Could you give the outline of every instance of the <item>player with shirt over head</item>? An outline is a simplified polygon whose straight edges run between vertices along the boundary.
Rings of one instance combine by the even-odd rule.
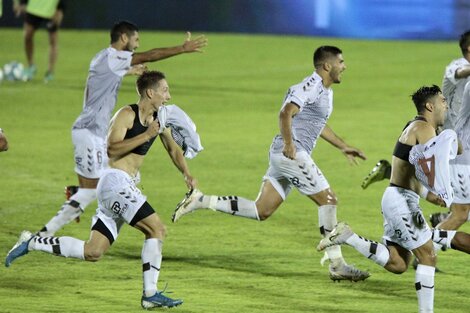
[[[348,158],[351,163],[356,163],[356,157],[366,159],[365,155],[358,149],[348,145],[334,133],[327,123],[333,109],[333,94],[332,85],[341,83],[342,73],[346,68],[341,49],[333,46],[321,46],[314,52],[313,61],[315,71],[301,82],[290,87],[285,98],[279,115],[280,133],[274,139],[270,148],[269,167],[264,177],[260,192],[255,202],[238,196],[211,196],[202,194],[199,190],[190,191],[185,198],[177,207],[173,216],[174,223],[184,215],[198,209],[207,208],[238,216],[259,220],[265,220],[271,216],[286,198],[293,187],[297,188],[299,192],[308,197],[318,205],[319,227],[322,236],[328,235],[337,223],[336,211],[337,207],[337,199],[327,180],[312,159],[311,155],[319,136],[337,148]],[[363,280],[369,277],[369,273],[359,270],[345,262],[339,246],[327,248],[327,256],[330,261],[329,271],[331,279],[356,281]]]
[[[96,187],[103,170],[107,167],[106,137],[110,118],[115,106],[119,89],[124,75],[128,73],[141,74],[145,68],[141,65],[146,62],[153,62],[184,53],[201,52],[201,48],[207,45],[207,40],[203,35],[192,40],[189,32],[183,45],[167,48],[157,48],[141,53],[134,52],[139,46],[139,32],[137,26],[127,21],[122,21],[115,24],[110,32],[111,46],[102,50],[92,59],[86,84],[84,95],[83,109],[72,128],[72,141],[74,146],[75,168],[78,177],[79,185],[78,191],[69,198],[57,213],[38,233],[42,236],[51,236],[65,225],[80,216],[88,205],[96,199]]]
[[[368,239],[353,232],[349,225],[342,222],[338,224],[332,232],[319,242],[317,250],[322,251],[330,247],[345,244],[349,245],[365,256],[392,273],[400,274],[406,271],[410,262],[412,252],[418,261],[415,277],[415,287],[418,299],[419,312],[433,312],[434,292],[434,280],[436,261],[436,257],[433,245],[433,241],[451,248],[470,253],[470,235],[455,231],[431,230],[424,219],[419,203],[420,193],[422,186],[415,174],[415,168],[410,162],[410,153],[416,144],[423,145],[436,138],[436,131],[439,126],[443,125],[447,109],[447,103],[438,86],[433,85],[429,87],[425,86],[420,88],[413,94],[412,98],[417,110],[418,116],[407,124],[398,139],[392,157],[392,168],[390,186],[386,188],[382,200],[382,212],[384,220],[384,227],[383,244]],[[431,169],[426,171],[426,175],[445,175],[437,165],[432,164]],[[444,190],[451,191],[448,174],[447,176],[448,189],[438,185],[437,190]],[[442,162],[448,162],[449,156],[435,154],[436,158],[443,158]],[[440,150],[445,145],[433,147],[436,153],[445,153]],[[439,145],[437,141],[429,146]],[[436,204],[443,204],[441,198]],[[438,181],[446,182],[440,178]],[[429,160],[424,160],[423,165]],[[455,151],[457,145],[455,141]],[[456,137],[454,132],[454,141]]]
[[[181,304],[182,300],[175,300],[167,297],[156,289],[162,261],[162,247],[165,234],[165,227],[160,219],[139,189],[136,187],[139,170],[143,163],[144,158],[157,136],[159,136],[172,161],[183,175],[188,188],[195,188],[196,180],[190,173],[182,151],[173,139],[170,128],[161,129],[156,114],[160,107],[170,99],[169,87],[163,73],[153,71],[142,74],[137,81],[137,86],[140,97],[139,103],[126,106],[119,110],[112,119],[108,137],[109,168],[104,171],[98,185],[98,208],[92,222],[90,238],[87,242],[71,237],[41,237],[26,231],[22,233],[19,240],[6,257],[5,265],[9,267],[14,260],[32,251],[40,251],[65,257],[70,257],[93,262],[99,260],[117,238],[123,224],[127,223],[143,233],[145,238],[142,250],[143,290],[141,305],[146,309],[157,307],[173,307]]]

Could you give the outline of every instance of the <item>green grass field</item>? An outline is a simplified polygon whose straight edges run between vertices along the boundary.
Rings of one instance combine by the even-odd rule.
[[[326,38],[208,34],[210,43],[204,54],[185,55],[148,65],[166,73],[172,91],[172,102],[184,109],[196,123],[205,149],[197,158],[188,162],[203,191],[208,194],[237,195],[255,199],[267,165],[268,148],[278,129],[277,115],[286,89],[312,73],[312,51],[320,45],[331,44],[341,47],[348,67],[341,84],[335,86],[334,111],[329,123],[337,134],[366,153],[368,160],[355,167],[350,166],[340,152],[322,141],[312,155],[339,197],[338,218],[349,222],[354,230],[371,239],[380,240],[382,234],[381,197],[387,182],[375,184],[364,191],[359,187],[362,179],[380,158],[390,158],[394,143],[403,126],[415,113],[409,95],[422,85],[440,84],[445,66],[460,53],[456,42],[361,41]],[[208,211],[197,212],[172,225],[170,220],[175,204],[180,201],[186,191],[183,180],[158,142],[150,151],[143,166],[141,188],[166,224],[167,230],[159,288],[168,283],[174,297],[183,298],[185,303],[173,311],[182,312],[417,312],[417,303],[414,287],[414,270],[398,276],[387,272],[349,247],[342,248],[347,261],[371,272],[372,276],[364,283],[330,282],[327,268],[320,265],[321,254],[314,249],[320,238],[317,223],[317,207],[296,190],[271,218],[261,223]],[[38,74],[33,81],[26,83],[1,82],[0,87],[0,124],[10,140],[10,151],[0,154],[0,252],[5,256],[23,229],[36,231],[54,215],[64,201],[63,190],[65,185],[76,184],[70,130],[72,123],[81,111],[84,85],[91,57],[108,43],[108,32],[63,30],[60,34],[60,53],[55,80],[45,86],[42,81],[47,59],[47,37],[43,30],[36,37],[36,59]],[[98,263],[87,263],[34,252],[16,261],[11,268],[0,267],[0,312],[141,312],[140,301],[142,284],[140,254],[144,236],[139,232],[126,225],[109,253]],[[470,283],[467,279],[469,256],[452,250],[439,255],[438,267],[442,270],[435,278],[435,312],[468,312]],[[0,65],[15,60],[25,63],[21,30],[0,29]],[[181,44],[185,33],[161,33],[141,31],[141,51],[154,47]],[[87,209],[80,224],[70,224],[57,234],[87,239],[91,220],[95,207],[93,203]],[[123,82],[118,100],[118,107],[137,101],[133,77],[126,77]],[[438,209],[423,203],[426,216]]]

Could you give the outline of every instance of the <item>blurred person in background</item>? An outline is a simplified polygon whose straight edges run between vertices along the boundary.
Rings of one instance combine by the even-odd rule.
[[[25,70],[25,76],[27,80],[31,80],[37,72],[37,69],[34,60],[34,35],[39,27],[44,26],[48,32],[49,40],[49,57],[48,68],[44,76],[44,82],[46,83],[52,80],[54,76],[55,65],[58,57],[58,31],[63,19],[65,7],[65,0],[21,0],[19,1],[14,1],[13,9],[17,17],[23,14],[24,18],[23,30],[24,28],[24,45],[28,66]]]

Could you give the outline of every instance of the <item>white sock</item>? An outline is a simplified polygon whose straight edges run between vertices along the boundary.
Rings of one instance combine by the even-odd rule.
[[[144,241],[141,255],[143,267],[143,281],[144,295],[147,297],[153,296],[157,291],[157,286],[160,269],[162,261],[162,248],[163,242],[159,239],[155,238],[151,238]]]
[[[346,240],[346,243],[354,248],[363,255],[383,267],[387,264],[390,258],[390,253],[387,247],[382,244],[362,237],[357,235],[358,234],[354,234]]]
[[[416,271],[415,280],[415,286],[418,298],[419,312],[433,313],[434,291],[434,283],[435,267],[424,265],[418,264]]]
[[[434,229],[433,231],[432,238],[433,242],[443,246],[446,246],[447,248],[451,248],[451,242],[457,232],[454,230],[444,230]]]
[[[91,189],[79,188],[77,192],[71,196],[69,200],[64,203],[61,209],[57,213],[44,227],[39,233],[39,235],[45,237],[52,236],[59,230],[64,226],[72,221],[83,213],[85,208],[93,201],[96,199],[96,189]]]
[[[204,195],[202,201],[202,206],[211,209],[233,215],[238,216],[259,220],[259,216],[255,202],[241,197],[235,196],[208,196]]]
[[[59,256],[75,258],[79,259],[84,260],[84,246],[85,242],[72,237],[46,237],[34,236],[29,243],[28,250],[33,251],[42,251],[47,253],[54,254]]]
[[[320,232],[323,237],[330,233],[337,224],[336,209],[336,205],[323,205],[318,208],[318,216]],[[341,251],[341,247],[338,245],[337,245],[326,248],[326,253],[331,262],[335,265],[339,264],[344,262]]]

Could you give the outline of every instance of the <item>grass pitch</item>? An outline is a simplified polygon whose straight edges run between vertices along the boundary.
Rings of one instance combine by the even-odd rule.
[[[255,198],[267,165],[268,148],[278,129],[277,115],[286,89],[312,73],[312,53],[318,45],[331,44],[342,48],[347,67],[342,84],[334,86],[335,97],[334,110],[329,124],[337,134],[366,153],[368,160],[352,168],[339,151],[321,141],[312,155],[339,197],[338,218],[349,222],[354,230],[371,239],[380,240],[382,233],[380,201],[386,182],[375,184],[364,191],[360,188],[361,180],[380,158],[390,158],[394,143],[402,127],[415,113],[409,95],[422,85],[440,84],[445,66],[460,53],[456,42],[359,41],[324,38],[209,34],[210,45],[202,55],[185,55],[148,65],[167,74],[174,102],[188,112],[197,125],[205,150],[189,164],[203,191],[207,193]],[[321,254],[313,250],[320,239],[317,227],[317,208],[313,203],[295,191],[270,219],[261,223],[208,211],[199,211],[171,225],[170,218],[175,205],[186,192],[182,177],[174,167],[160,144],[155,144],[143,165],[141,189],[167,225],[168,234],[164,247],[164,256],[159,288],[168,283],[173,296],[186,301],[176,312],[417,312],[413,269],[402,275],[392,275],[348,247],[342,248],[347,261],[373,274],[367,281],[358,283],[332,283],[328,277],[328,269],[320,265]],[[76,183],[70,134],[71,125],[81,110],[84,84],[90,59],[109,42],[107,32],[61,30],[60,35],[60,53],[55,80],[45,86],[42,81],[47,59],[47,39],[44,31],[37,33],[36,48],[37,77],[29,83],[1,82],[0,87],[0,124],[10,140],[10,151],[0,154],[0,250],[5,256],[23,229],[37,231],[60,207],[64,200],[63,186]],[[18,260],[9,268],[0,267],[0,312],[141,312],[140,301],[142,284],[140,257],[143,235],[126,225],[109,253],[98,263],[87,263],[34,252]],[[439,254],[438,267],[445,272],[435,275],[435,312],[468,312],[470,284],[467,279],[469,256],[453,251]],[[24,62],[21,30],[0,29],[0,65],[15,60]],[[141,31],[141,51],[157,46],[170,46],[182,43],[185,34]],[[80,224],[71,223],[57,234],[87,239],[95,204],[87,208]],[[121,88],[117,107],[137,101],[133,77],[126,77]],[[438,209],[423,203],[426,216]]]

